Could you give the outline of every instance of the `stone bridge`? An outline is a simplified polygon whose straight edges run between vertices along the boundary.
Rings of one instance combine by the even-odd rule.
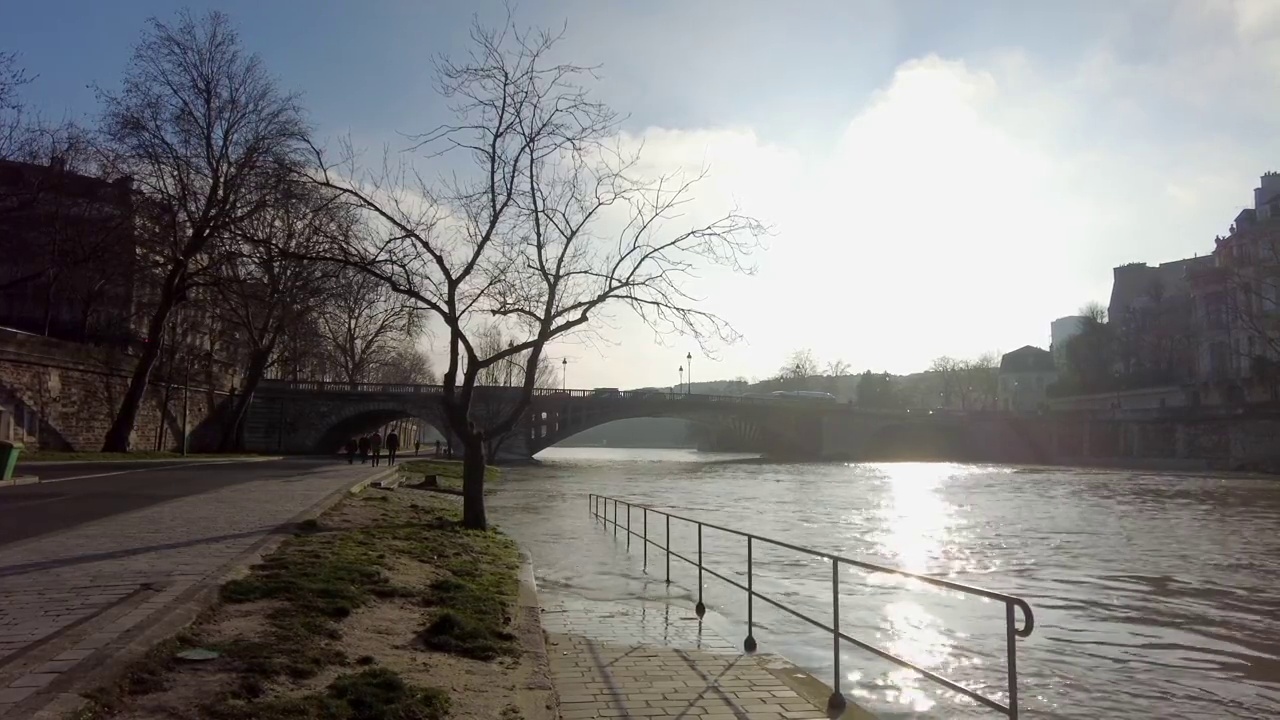
[[[777,458],[870,460],[879,459],[983,459],[969,456],[975,445],[969,432],[974,423],[968,418],[941,414],[863,410],[850,405],[807,400],[769,399],[644,391],[601,393],[589,390],[537,390],[522,424],[501,446],[500,459],[525,459],[588,428],[621,419],[644,417],[682,418],[703,426],[703,436],[712,438],[715,449],[755,452]],[[393,421],[413,417],[429,423],[448,436],[441,412],[443,393],[441,386],[264,381],[254,397],[245,431],[246,450],[288,453],[329,453],[337,451],[347,438],[364,434]],[[514,404],[519,389],[507,387],[478,387],[472,416],[482,418]]]

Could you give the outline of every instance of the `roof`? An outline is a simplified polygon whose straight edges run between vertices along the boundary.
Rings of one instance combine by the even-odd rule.
[[[1023,372],[1051,372],[1056,370],[1052,354],[1048,351],[1034,346],[1028,345],[1005,354],[1001,358],[1000,373]]]
[[[1153,295],[1160,294],[1164,297],[1189,296],[1190,290],[1188,275],[1196,270],[1213,266],[1216,262],[1212,254],[1163,263],[1153,267],[1140,262],[1115,268],[1112,291],[1108,308],[1110,318],[1119,318],[1125,311],[1150,302]]]
[[[113,197],[124,197],[131,189],[131,185],[127,177],[111,181],[65,169],[65,165],[58,162],[49,165],[45,165],[9,160],[0,160],[0,188],[11,188],[24,187],[34,189],[46,183],[48,189],[63,195],[83,197],[97,199],[105,195]]]

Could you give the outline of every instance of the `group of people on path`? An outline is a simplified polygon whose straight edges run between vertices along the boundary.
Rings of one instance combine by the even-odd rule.
[[[372,456],[372,465],[376,467],[380,465],[384,445],[387,452],[387,465],[394,465],[400,442],[398,434],[393,431],[388,433],[385,439],[376,431],[372,434],[349,439],[345,446],[349,464],[353,464],[358,451],[362,464],[367,463]]]

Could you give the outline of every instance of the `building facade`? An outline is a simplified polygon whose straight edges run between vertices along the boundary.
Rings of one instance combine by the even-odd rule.
[[[48,166],[0,160],[0,271],[0,325],[43,336],[79,342],[123,344],[133,335],[139,288],[146,285],[138,277],[138,251],[132,186],[126,179],[112,182],[71,172],[57,158]]]
[[[1211,254],[1149,266],[1144,263],[1134,263],[1114,268],[1112,292],[1108,309],[1108,320],[1116,345],[1116,372],[1139,384],[1158,385],[1192,382],[1196,374],[1196,326],[1191,277],[1204,269],[1213,267],[1215,260]]]
[[[1065,316],[1051,322],[1051,345],[1050,349],[1056,366],[1062,369],[1066,364],[1066,357],[1065,348],[1069,340],[1079,334],[1084,327],[1087,320],[1084,316]]]
[[[1254,193],[1256,205],[1239,213],[1227,236],[1216,238],[1212,266],[1197,271],[1191,278],[1196,322],[1196,381],[1205,396],[1223,402],[1280,401],[1280,293],[1280,174],[1267,173]]]
[[[1032,346],[1025,346],[1002,356],[998,376],[1000,409],[1009,412],[1025,413],[1038,411],[1045,407],[1047,388],[1057,380],[1058,374],[1052,354],[1048,351]]]

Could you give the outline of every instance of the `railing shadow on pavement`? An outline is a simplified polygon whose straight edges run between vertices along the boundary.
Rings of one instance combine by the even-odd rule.
[[[605,526],[626,533],[628,549],[633,536],[643,540],[644,567],[648,568],[648,552],[650,544],[665,553],[667,584],[671,582],[671,557],[697,567],[698,575],[698,599],[694,609],[699,619],[705,615],[706,607],[703,601],[704,572],[746,592],[747,635],[742,646],[747,653],[756,652],[757,642],[754,636],[754,600],[758,599],[832,635],[833,690],[828,702],[828,711],[842,711],[848,704],[841,691],[840,650],[843,641],[899,666],[913,671],[933,682],[1015,720],[1019,717],[1016,650],[1016,638],[1030,636],[1034,628],[1034,615],[1029,604],[1021,598],[931,576],[873,564],[685,517],[650,507],[592,493],[588,497],[591,515]],[[880,648],[842,632],[840,628],[840,566],[904,577],[929,585],[998,602],[1005,606],[1005,625],[1008,704],[989,697]],[[831,563],[832,625],[827,625],[754,589],[753,552],[755,543],[762,543],[827,560]],[[746,585],[703,564],[703,532],[706,528],[746,539]],[[688,557],[671,548],[671,523],[672,519],[697,526],[697,558]],[[665,529],[661,545],[648,534],[649,514],[664,518]],[[642,511],[640,532],[632,529],[632,509]],[[619,506],[625,507],[624,521],[619,521]],[[1023,618],[1022,628],[1016,624],[1019,610]]]

